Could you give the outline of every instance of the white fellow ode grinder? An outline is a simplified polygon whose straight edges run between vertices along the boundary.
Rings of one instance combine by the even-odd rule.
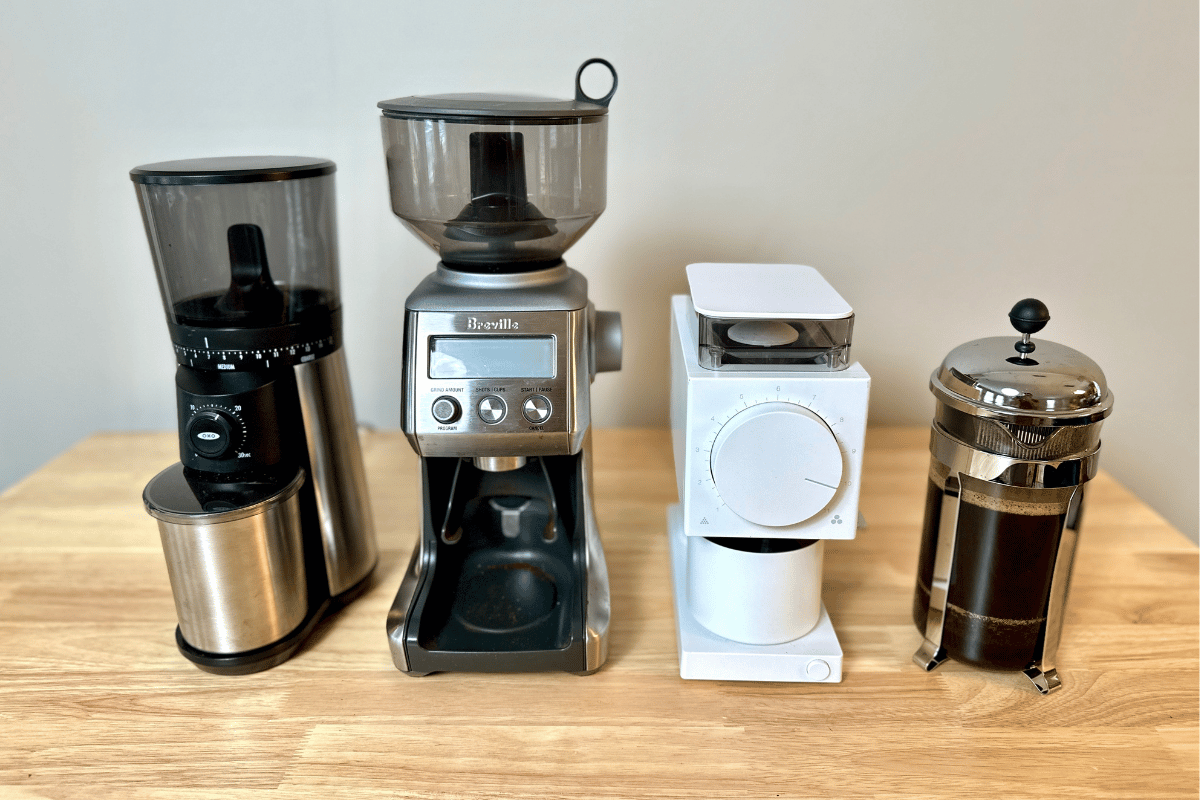
[[[820,597],[824,539],[854,539],[870,378],[849,356],[854,311],[814,268],[796,265],[694,264],[686,268],[692,296],[672,297],[671,366],[671,420],[680,504],[669,507],[668,518],[681,677],[703,679],[822,682],[841,681],[842,650]]]

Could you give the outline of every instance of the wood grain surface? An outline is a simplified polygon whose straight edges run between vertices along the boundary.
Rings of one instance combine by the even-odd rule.
[[[438,674],[414,679],[394,670],[387,648],[383,622],[417,534],[416,458],[400,433],[365,433],[364,446],[382,557],[369,593],[323,625],[301,654],[271,671],[243,677],[218,677],[194,669],[174,648],[175,613],[155,522],[144,513],[139,496],[148,479],[177,458],[175,434],[108,434],[91,437],[0,497],[0,798],[518,797],[537,798],[813,797],[850,798],[1196,798],[1200,779],[1198,549],[1103,472],[1091,487],[1059,657],[1064,689],[1041,698],[1020,675],[980,672],[951,662],[927,675],[909,661],[921,638],[909,618],[928,461],[927,429],[872,429],[868,436],[861,509],[869,524],[853,541],[828,543],[823,596],[845,651],[844,681],[838,685],[683,681],[678,675],[664,510],[676,497],[668,431],[602,430],[595,433],[596,505],[610,570],[613,612],[609,663],[594,676]]]

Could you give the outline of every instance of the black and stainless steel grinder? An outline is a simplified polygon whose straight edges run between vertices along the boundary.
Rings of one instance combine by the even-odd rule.
[[[147,511],[157,519],[178,615],[177,644],[182,654],[206,672],[242,674],[270,668],[290,658],[324,615],[364,589],[378,557],[342,341],[332,161],[287,157],[227,157],[156,163],[132,171],[175,351],[180,460],[149,482],[143,496]]]
[[[1054,342],[1030,340],[1050,319],[1045,304],[1028,298],[1013,306],[1009,319],[1023,338],[997,337],[973,340],[951,351],[930,379],[937,404],[931,435],[931,457],[924,524],[913,607],[914,621],[925,637],[913,660],[929,672],[949,657],[983,669],[1024,672],[1043,695],[1060,688],[1057,655],[1071,569],[1079,533],[1086,483],[1096,475],[1102,422],[1111,412],[1114,398],[1098,365],[1082,353]]]
[[[392,207],[405,225],[438,252],[442,261],[405,301],[403,430],[421,459],[424,509],[419,541],[386,622],[395,666],[411,676],[437,671],[595,671],[605,661],[609,618],[608,576],[592,505],[589,386],[596,373],[621,367],[620,315],[596,311],[588,298],[586,278],[566,265],[561,256],[598,219],[606,204],[607,107],[617,85],[599,100],[585,96],[578,79],[594,60],[578,70],[574,100],[547,100],[522,96],[452,95],[406,97],[380,102]]]

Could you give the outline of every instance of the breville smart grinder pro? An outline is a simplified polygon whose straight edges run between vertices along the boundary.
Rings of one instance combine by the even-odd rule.
[[[579,69],[573,101],[482,94],[405,97],[380,103],[392,206],[405,225],[440,254],[441,264],[410,295],[405,303],[403,430],[421,459],[423,512],[419,541],[388,618],[387,629],[395,666],[413,676],[438,671],[595,671],[606,660],[609,611],[607,570],[592,507],[589,385],[597,372],[620,369],[620,315],[596,311],[588,299],[586,278],[563,263],[562,255],[605,210],[607,106],[617,85],[598,101],[583,94],[578,77],[592,60]]]

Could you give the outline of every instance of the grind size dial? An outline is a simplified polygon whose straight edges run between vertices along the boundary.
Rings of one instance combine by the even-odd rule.
[[[737,515],[752,523],[772,527],[794,525],[812,517],[826,507],[838,491],[843,473],[842,453],[835,435],[820,416],[799,404],[785,401],[771,401],[752,406],[737,413],[724,424],[716,435],[710,454],[710,466],[713,482],[723,502]]]

